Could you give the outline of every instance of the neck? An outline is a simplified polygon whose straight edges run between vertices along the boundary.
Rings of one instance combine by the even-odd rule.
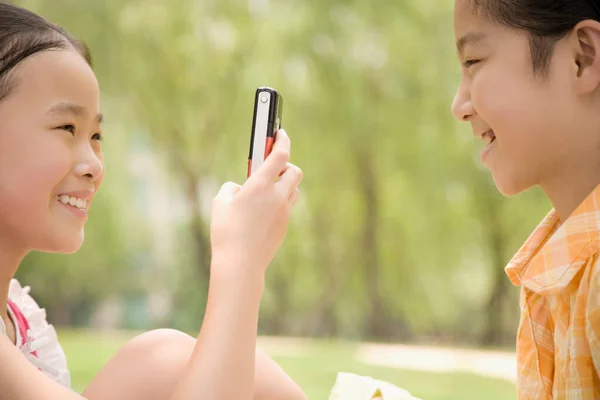
[[[0,316],[6,321],[8,318],[7,308],[8,292],[10,281],[14,276],[20,264],[27,253],[27,251],[15,251],[15,247],[11,245],[9,241],[2,238],[0,238]]]
[[[553,172],[552,177],[544,180],[540,186],[552,203],[561,221],[564,222],[600,183],[600,161],[586,165],[578,165],[566,166],[562,165]]]

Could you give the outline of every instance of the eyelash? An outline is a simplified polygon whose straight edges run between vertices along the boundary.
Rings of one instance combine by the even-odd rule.
[[[62,126],[61,126],[57,129],[61,129],[69,132],[74,135],[75,133],[75,126],[71,124],[67,124]],[[93,140],[101,141],[103,140],[103,136],[99,133],[95,133],[92,137]]]
[[[465,60],[467,61],[463,62],[463,67],[467,69],[468,69],[472,66],[480,62],[480,60]]]

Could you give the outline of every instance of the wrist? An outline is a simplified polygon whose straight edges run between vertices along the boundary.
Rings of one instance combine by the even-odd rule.
[[[258,267],[247,261],[242,261],[243,257],[216,257],[211,261],[210,278],[210,284],[216,291],[228,293],[229,292],[242,293],[248,295],[257,295],[261,297],[264,290],[265,282],[263,269]]]

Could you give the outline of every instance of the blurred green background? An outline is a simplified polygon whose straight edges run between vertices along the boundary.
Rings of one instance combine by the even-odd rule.
[[[480,141],[472,136],[469,126],[455,122],[449,109],[461,76],[453,38],[452,2],[437,0],[306,1],[270,0],[24,0],[16,2],[67,28],[90,46],[102,92],[107,176],[87,226],[85,246],[74,256],[30,254],[16,276],[47,310],[50,321],[64,330],[67,343],[74,328],[138,330],[169,326],[195,334],[202,323],[210,256],[209,227],[210,201],[224,181],[244,182],[254,93],[257,86],[273,86],[285,96],[283,126],[292,137],[292,162],[303,168],[302,196],[293,214],[287,238],[270,269],[260,317],[260,335],[322,338],[333,346],[343,340],[513,349],[518,318],[518,292],[504,275],[504,266],[551,205],[537,190],[507,200],[497,193],[490,176],[479,163]],[[317,372],[311,365],[282,360],[291,374]],[[418,378],[411,375],[396,382],[406,387],[441,377]],[[352,368],[340,355],[332,371]],[[306,385],[324,379],[297,374]],[[391,377],[394,373],[373,369],[372,376]],[[325,377],[329,389],[335,374]]]

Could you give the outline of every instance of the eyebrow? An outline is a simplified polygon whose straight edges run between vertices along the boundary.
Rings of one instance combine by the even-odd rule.
[[[465,47],[469,45],[472,45],[484,39],[486,35],[480,32],[468,32],[456,41],[456,46],[458,54],[462,56],[464,51]]]
[[[47,114],[63,114],[68,113],[74,115],[78,117],[86,116],[90,114],[89,110],[86,107],[69,102],[60,102],[51,107]],[[104,116],[99,112],[96,116],[96,120],[98,124],[102,123]]]

